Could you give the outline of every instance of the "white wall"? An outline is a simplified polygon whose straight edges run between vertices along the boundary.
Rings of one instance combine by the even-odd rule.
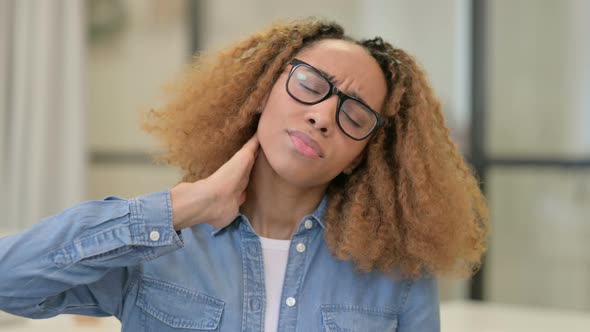
[[[162,2],[155,0],[129,0],[123,2],[127,18],[124,25],[108,38],[92,41],[88,46],[88,63],[87,67],[89,87],[88,94],[89,103],[88,138],[90,152],[113,153],[147,154],[160,149],[157,141],[140,129],[140,113],[162,102],[162,89],[165,83],[173,78],[190,56],[188,29],[185,2],[180,0]],[[131,197],[150,192],[171,188],[179,179],[179,171],[170,167],[138,163],[114,163],[103,162],[89,164],[87,199],[101,199],[109,195]],[[105,20],[115,15],[111,13]]]

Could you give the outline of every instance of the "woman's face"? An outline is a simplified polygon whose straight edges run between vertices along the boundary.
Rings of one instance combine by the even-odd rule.
[[[263,153],[273,170],[284,180],[297,186],[308,187],[323,185],[328,183],[344,170],[358,161],[370,137],[361,141],[352,140],[340,129],[336,121],[336,115],[338,96],[332,95],[324,101],[314,105],[308,105],[298,102],[287,93],[285,85],[292,65],[288,65],[274,85],[263,108],[257,131]],[[333,84],[342,92],[360,98],[374,110],[380,113],[386,94],[386,84],[384,76],[376,60],[362,47],[346,41],[331,39],[319,41],[298,53],[295,57],[331,76]],[[309,144],[309,140],[316,141]]]

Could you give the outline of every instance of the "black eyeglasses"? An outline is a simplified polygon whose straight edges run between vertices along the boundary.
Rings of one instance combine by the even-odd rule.
[[[384,121],[380,115],[365,103],[359,99],[348,95],[336,88],[329,78],[324,75],[321,71],[306,63],[297,59],[293,59],[290,63],[292,66],[286,84],[286,91],[291,97],[302,104],[311,105],[317,104],[329,98],[331,95],[335,94],[339,97],[336,113],[336,121],[341,130],[349,137],[354,140],[360,141],[370,136],[378,127],[382,126]]]

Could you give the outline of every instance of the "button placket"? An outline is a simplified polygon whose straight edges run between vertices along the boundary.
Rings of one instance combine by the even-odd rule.
[[[242,325],[248,327],[248,331],[258,331],[263,329],[263,325],[264,305],[264,296],[265,292],[262,250],[258,236],[254,233],[247,222],[242,222],[240,225],[241,245],[242,249],[243,277],[244,288],[243,299],[244,303],[242,315]]]
[[[308,248],[316,248],[313,244],[319,233],[317,227],[310,231],[309,229],[303,230],[311,225],[312,227],[314,222],[310,218],[303,221],[303,227],[299,228],[300,231],[295,234],[291,239],[291,245],[284,279],[282,303],[279,315],[279,325],[284,328],[280,331],[291,332],[295,332],[298,328],[298,312],[297,307],[304,302],[299,302],[302,285],[305,279],[307,257],[308,253],[311,254]],[[306,223],[309,226],[305,227]]]

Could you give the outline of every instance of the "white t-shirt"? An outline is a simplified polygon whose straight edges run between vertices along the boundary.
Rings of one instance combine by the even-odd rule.
[[[261,244],[263,253],[266,295],[265,320],[265,332],[273,332],[278,330],[278,321],[283,284],[288,257],[288,253],[291,240],[280,240],[260,237]]]

